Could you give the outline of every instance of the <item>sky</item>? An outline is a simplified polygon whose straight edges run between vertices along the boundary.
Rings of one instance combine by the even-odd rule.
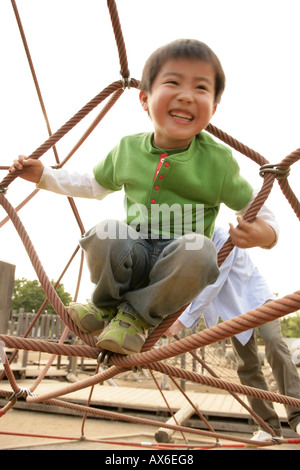
[[[298,18],[299,0],[293,0],[211,0],[207,2],[200,0],[118,0],[117,5],[125,43],[131,77],[140,79],[144,62],[155,48],[177,38],[196,38],[208,44],[218,55],[225,71],[227,83],[223,98],[211,123],[257,151],[272,163],[277,163],[300,146],[300,75]],[[106,0],[17,0],[17,5],[47,112],[52,132],[56,131],[80,109],[109,84],[120,79],[118,54]],[[46,127],[10,0],[0,0],[1,73],[0,78],[0,165],[9,165],[20,154],[29,155],[48,138]],[[46,191],[41,191],[18,213],[49,278],[57,280],[77,245],[80,233],[77,223],[66,198]],[[281,297],[299,289],[299,248],[300,222],[276,182],[266,204],[275,214],[280,227],[280,238],[273,250],[250,249],[252,258],[266,278],[273,292]],[[68,162],[64,168],[81,172],[91,172],[94,165],[105,157],[124,135],[152,130],[151,122],[139,103],[137,89],[126,90],[93,133]],[[10,221],[0,228],[0,260],[16,265],[15,277],[33,279],[37,277],[20,239]],[[103,202],[79,199],[75,202],[86,230],[107,217],[123,218],[123,192],[108,196]],[[61,162],[101,109],[101,105],[56,145]],[[262,184],[258,165],[239,153],[234,152],[242,173],[254,187],[259,189]],[[34,185],[18,178],[9,186],[6,197],[14,207],[34,190]],[[62,280],[67,291],[73,296],[75,292],[80,260],[78,255]],[[78,299],[83,302],[90,297],[92,285],[85,265]],[[227,229],[229,222],[236,223],[236,215],[223,206],[216,223]],[[292,166],[289,182],[296,196],[299,197],[299,170],[297,163]],[[40,158],[46,166],[55,164],[54,153],[50,150]],[[0,221],[7,215],[0,206]],[[1,181],[8,171],[0,171]]]

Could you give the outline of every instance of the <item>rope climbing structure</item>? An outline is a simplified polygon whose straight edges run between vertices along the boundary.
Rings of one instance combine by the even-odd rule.
[[[0,202],[7,215],[0,226],[11,220],[23,244],[47,298],[37,313],[35,319],[23,337],[0,335],[0,343],[15,350],[36,351],[50,354],[50,359],[30,389],[23,389],[19,387],[11,368],[11,364],[15,356],[3,361],[4,370],[0,380],[6,375],[12,390],[0,390],[0,396],[8,401],[0,411],[0,417],[4,416],[16,403],[19,398],[25,399],[27,403],[44,403],[82,412],[84,417],[88,415],[161,427],[211,439],[210,449],[220,444],[219,439],[248,444],[249,440],[217,432],[209,425],[207,431],[174,424],[170,424],[91,407],[70,403],[60,398],[74,391],[84,389],[108,380],[134,367],[147,368],[151,373],[156,372],[167,375],[173,382],[177,378],[227,391],[239,401],[238,394],[270,401],[300,408],[300,400],[276,393],[244,386],[219,379],[204,363],[211,376],[189,371],[165,364],[167,359],[189,352],[202,365],[202,361],[195,351],[200,348],[231,337],[242,332],[282,317],[300,309],[300,290],[279,299],[273,300],[266,305],[182,339],[177,338],[169,345],[153,348],[182,311],[169,316],[149,335],[140,353],[128,356],[113,354],[109,359],[110,367],[88,378],[75,383],[59,387],[54,393],[36,394],[36,390],[56,356],[62,356],[97,359],[101,351],[96,346],[96,340],[94,336],[82,332],[70,318],[64,305],[57,294],[55,288],[49,280],[31,240],[18,214],[19,210],[37,194],[37,189],[16,208],[12,207],[6,196],[7,189],[20,174],[17,170],[13,175],[8,173],[0,183]],[[11,1],[48,130],[49,138],[29,156],[34,159],[38,159],[47,151],[52,148],[54,152],[57,168],[62,168],[120,98],[126,89],[138,88],[139,81],[130,77],[125,45],[115,0],[106,0],[118,50],[122,78],[110,84],[92,99],[57,131],[52,133],[23,28],[15,0]],[[261,155],[209,123],[207,131],[258,165],[263,182],[261,189],[245,216],[246,221],[251,222],[267,199],[276,180],[296,215],[300,220],[300,204],[288,183],[290,168],[300,157],[300,149],[296,150],[274,166]],[[44,310],[49,300],[66,327],[58,342],[35,340],[28,338],[30,331]],[[55,145],[85,117],[107,99],[109,99],[92,123],[64,160],[60,161]],[[276,440],[263,443],[251,441],[251,445],[268,446],[289,440],[277,439],[272,430],[244,404],[247,409]],[[223,263],[233,247],[230,236],[218,254],[219,266]],[[85,231],[75,203],[72,198],[68,199],[82,236]],[[74,345],[65,344],[65,339],[70,330],[82,341]],[[82,253],[75,298],[76,298],[80,282],[83,260]],[[65,269],[67,269],[79,251],[77,246]],[[195,406],[195,413],[200,414]],[[300,443],[300,439],[292,441]]]

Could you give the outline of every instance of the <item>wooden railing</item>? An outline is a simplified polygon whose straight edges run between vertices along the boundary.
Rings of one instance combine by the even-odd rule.
[[[57,315],[45,312],[40,317],[34,326],[26,336],[33,339],[46,339],[49,341],[58,341],[60,338],[65,327],[65,325],[61,318]],[[18,336],[23,337],[34,320],[36,315],[35,312],[24,312],[24,309],[20,309],[19,312],[13,310],[10,317],[7,334],[13,336]],[[72,332],[68,336],[67,342],[70,342],[74,335]]]

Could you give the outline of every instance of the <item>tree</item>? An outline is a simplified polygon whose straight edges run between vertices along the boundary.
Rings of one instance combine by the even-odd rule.
[[[300,312],[295,312],[297,313],[288,315],[281,320],[281,325],[282,335],[285,337],[296,338],[300,338]]]
[[[43,289],[38,280],[28,280],[24,278],[20,279],[16,279],[14,284],[14,288],[12,300],[12,304],[11,309],[19,311],[20,308],[23,308],[25,312],[31,312],[34,310],[37,312],[43,303],[46,298],[46,295]],[[68,305],[72,300],[71,295],[65,291],[63,284],[59,283],[57,287],[56,291],[58,295],[64,304],[64,305]],[[54,314],[56,313],[52,305],[48,302],[45,308],[48,312]],[[55,284],[52,279],[51,284],[53,285]]]

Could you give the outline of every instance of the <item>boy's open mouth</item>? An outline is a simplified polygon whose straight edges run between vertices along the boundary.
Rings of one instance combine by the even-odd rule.
[[[189,122],[193,120],[193,118],[192,114],[181,110],[171,110],[170,113],[171,116],[187,122]]]

